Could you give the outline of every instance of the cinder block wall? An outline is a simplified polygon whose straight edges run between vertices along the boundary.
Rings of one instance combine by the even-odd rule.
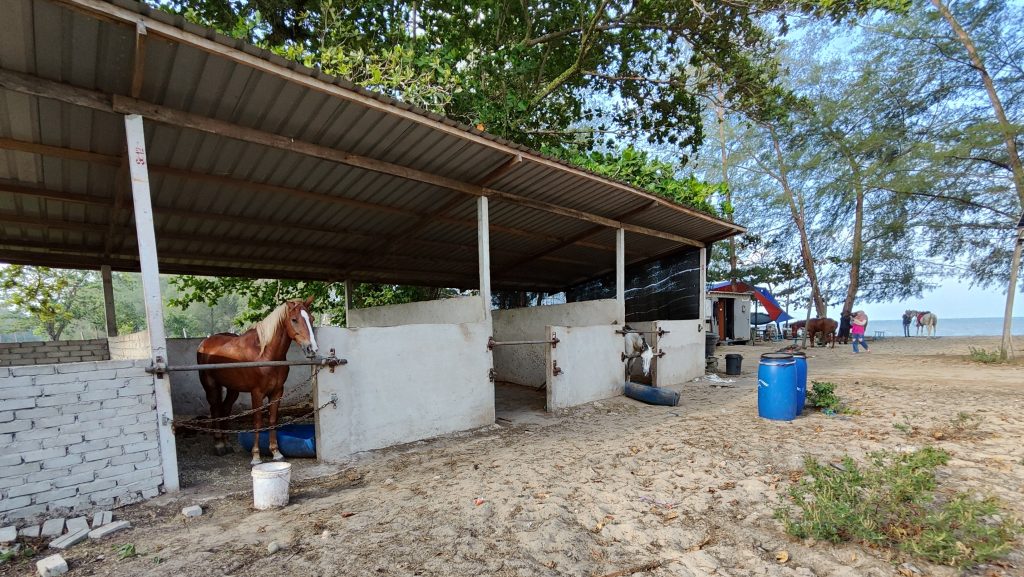
[[[144,371],[149,360],[127,360],[0,368],[0,525],[18,519],[111,507],[156,496],[162,483],[153,377]]]
[[[107,338],[86,340],[10,343],[0,343],[0,366],[17,366],[59,363],[70,363],[88,361],[101,361],[110,359]]]

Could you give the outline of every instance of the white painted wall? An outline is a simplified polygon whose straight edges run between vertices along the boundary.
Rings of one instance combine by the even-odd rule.
[[[317,337],[323,348],[335,347],[348,362],[331,374],[323,370],[318,378],[317,405],[337,396],[337,408],[327,407],[317,415],[317,456],[323,461],[343,461],[351,454],[494,424],[494,387],[487,376],[491,366],[491,354],[485,348],[492,329],[489,323],[464,324],[418,324],[395,327],[377,327],[353,329],[326,327],[319,329]]]
[[[110,360],[122,360],[151,359],[150,339],[148,330],[143,331],[107,338]]]
[[[548,381],[547,392],[547,409],[550,411],[622,395],[624,391],[624,378],[621,357],[623,350],[623,336],[615,333],[617,326],[574,327],[556,326],[547,328],[548,332],[555,334],[560,341],[555,349],[549,349],[546,369]],[[560,375],[553,375],[553,363],[563,370]]]
[[[547,326],[578,326],[611,325],[619,318],[619,304],[613,299],[492,311],[495,341],[546,340],[551,338],[547,330]],[[494,352],[494,366],[498,379],[521,385],[539,388],[546,382],[546,357],[550,344],[495,347]]]
[[[210,408],[198,376],[198,371],[177,371],[169,373],[173,411],[176,417],[183,417],[199,415],[209,417]],[[283,407],[300,404],[310,399],[313,387],[308,383],[312,368],[304,366],[289,367],[289,374],[285,384],[285,394],[288,398],[283,401]],[[191,338],[187,339],[167,339],[168,365],[190,365],[196,363],[196,351],[203,338]],[[251,408],[251,395],[242,393],[235,405],[233,413]],[[302,350],[293,343],[287,354],[287,360],[302,360],[306,358]],[[328,356],[330,347],[321,345],[319,355]],[[319,332],[323,328],[316,328],[315,332],[319,344]],[[339,351],[338,356],[344,358],[343,354]],[[146,346],[148,358],[148,341]]]
[[[683,320],[679,321],[656,321],[654,330],[662,329],[668,333],[654,337],[655,352],[664,351],[666,356],[655,359],[656,368],[654,384],[660,387],[683,383],[703,375],[705,371],[705,324],[699,320]]]
[[[418,324],[457,324],[483,322],[483,305],[479,296],[464,296],[459,297],[429,301],[382,306],[359,309],[349,309],[348,314],[348,328],[385,327]]]

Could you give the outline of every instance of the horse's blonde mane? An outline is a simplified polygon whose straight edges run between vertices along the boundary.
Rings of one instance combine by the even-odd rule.
[[[256,323],[253,328],[257,333],[258,340],[260,348],[260,356],[264,353],[266,345],[273,341],[278,331],[287,312],[287,306],[289,302],[302,302],[300,298],[299,300],[287,301],[276,308],[266,317],[262,320]]]

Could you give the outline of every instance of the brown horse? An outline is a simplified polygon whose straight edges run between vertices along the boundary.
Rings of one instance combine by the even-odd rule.
[[[225,333],[213,335],[203,340],[197,350],[198,364],[256,361],[284,361],[292,340],[303,347],[308,357],[314,355],[318,349],[312,327],[313,318],[307,308],[312,302],[312,296],[304,300],[290,300],[279,306],[251,329],[240,335]],[[277,422],[278,407],[289,371],[287,366],[221,369],[198,372],[211,408],[211,418],[229,417],[234,403],[241,392],[250,392],[253,409],[262,407],[265,398],[269,398],[269,425],[275,427]],[[278,448],[276,429],[270,429],[270,448],[274,460],[284,459]],[[216,434],[215,450],[219,456],[227,453],[223,432]],[[252,452],[252,465],[261,463],[257,433]],[[255,429],[262,428],[262,410],[254,412]],[[222,400],[222,389],[227,391]]]
[[[828,318],[816,318],[809,320],[806,324],[806,329],[808,337],[810,343],[810,347],[814,347],[817,335],[820,334],[825,345],[830,345],[833,349],[835,345],[835,334],[838,324],[835,320]]]

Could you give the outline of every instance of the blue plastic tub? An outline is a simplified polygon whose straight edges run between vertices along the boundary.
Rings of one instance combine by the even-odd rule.
[[[807,393],[807,379],[808,369],[806,353],[802,352],[794,352],[793,354],[796,365],[797,410],[798,415],[804,411]]]
[[[766,353],[761,356],[758,372],[758,413],[760,417],[773,420],[793,420],[798,413],[798,405],[796,381],[796,362],[791,354],[777,353]]]
[[[316,458],[315,435],[315,426],[311,424],[293,424],[281,427],[277,433],[279,449],[284,456],[290,458]],[[254,440],[254,434],[249,432],[239,433],[239,442],[245,451],[251,451]],[[259,448],[265,454],[270,454],[269,443],[269,431],[261,431],[259,435]]]

